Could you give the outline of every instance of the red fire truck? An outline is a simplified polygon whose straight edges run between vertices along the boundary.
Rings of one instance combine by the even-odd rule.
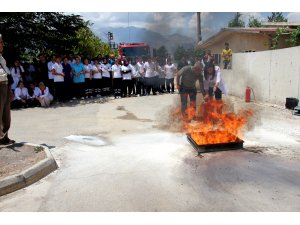
[[[131,58],[142,57],[148,57],[152,55],[151,53],[151,49],[149,45],[144,43],[121,43],[118,45],[119,53],[121,59],[127,58],[127,59]]]

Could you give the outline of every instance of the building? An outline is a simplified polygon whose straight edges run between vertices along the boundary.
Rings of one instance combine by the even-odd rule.
[[[281,23],[276,23],[264,23],[262,27],[252,28],[248,27],[248,28],[233,27],[227,28],[223,28],[216,34],[212,36],[203,42],[198,42],[197,48],[204,49],[210,49],[215,56],[217,62],[220,63],[220,59],[219,55],[224,47],[225,42],[229,43],[233,53],[250,52],[264,51],[272,49],[272,40],[276,35],[278,29],[284,29],[284,31],[278,40],[277,50],[278,49],[290,47],[286,41],[289,37],[291,32],[300,27],[300,23],[280,22]]]

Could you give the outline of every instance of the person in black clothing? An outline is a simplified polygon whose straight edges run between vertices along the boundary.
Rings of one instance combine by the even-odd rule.
[[[73,86],[72,88],[73,81],[72,70],[71,66],[67,57],[65,57],[64,56],[62,65],[63,67],[63,72],[65,76],[64,77],[64,91],[65,97],[64,95],[64,100],[70,100],[73,96],[73,92],[72,94]]]
[[[45,55],[41,54],[39,56],[39,61],[36,68],[36,78],[35,82],[38,83],[42,82],[45,83],[48,81],[48,70],[47,63]]]

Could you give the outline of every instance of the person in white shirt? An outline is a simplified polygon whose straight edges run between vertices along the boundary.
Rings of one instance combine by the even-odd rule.
[[[84,68],[85,84],[85,98],[88,98],[93,96],[93,89],[92,72],[92,66],[93,65],[89,64],[89,60],[88,58],[84,58],[83,62]]]
[[[125,97],[129,97],[131,96],[132,88],[132,74],[136,73],[134,67],[130,64],[129,64],[128,60],[124,60],[124,64],[121,68],[122,78],[123,78],[122,85],[122,96]],[[128,93],[127,91],[128,88]]]
[[[24,85],[23,81],[19,81],[18,85],[14,92],[15,98],[15,104],[14,104],[17,108],[28,107],[28,103],[27,100],[29,96],[28,94],[28,90]]]
[[[205,92],[209,95],[210,99],[214,99],[213,98],[214,95],[216,100],[221,100],[222,98],[222,94],[223,92],[226,96],[228,91],[225,84],[221,76],[221,74],[220,67],[214,65],[213,61],[212,61],[206,65],[204,69],[204,79],[203,83]]]
[[[15,90],[19,82],[19,81],[23,81],[22,74],[25,72],[23,67],[20,63],[19,60],[15,60],[14,62],[14,66],[12,67],[10,71],[13,79],[14,81],[15,82],[11,85],[11,89],[14,90]]]
[[[46,84],[49,89],[51,93],[54,93],[54,78],[52,73],[53,65],[55,62],[55,55],[53,55],[52,54],[51,59],[47,64],[48,70],[48,77],[47,84]]]
[[[41,105],[38,99],[39,95],[40,95],[40,91],[38,87],[37,88],[34,82],[32,82],[29,84],[28,93],[28,98],[27,103],[28,101],[28,106],[31,107],[39,106]]]
[[[114,94],[115,98],[121,98],[122,94],[122,76],[121,72],[122,70],[122,66],[120,65],[120,61],[119,59],[115,59],[115,63],[112,67],[112,74],[113,84]]]
[[[144,95],[146,94],[145,85],[145,75],[144,64],[141,58],[137,58],[136,61],[137,62],[135,67],[136,71],[136,80],[137,78],[136,87],[136,92],[137,96]]]
[[[156,96],[155,81],[155,75],[156,77],[155,70],[155,66],[156,66],[152,58],[149,57],[145,63],[144,65],[145,73],[145,77],[146,89],[147,95],[150,95],[151,89],[154,96],[155,94]]]
[[[110,95],[111,93],[111,87],[112,85],[110,73],[111,73],[111,66],[108,62],[107,58],[104,58],[103,61],[102,65],[101,63],[102,78],[102,82],[103,86],[102,87],[103,95],[106,96]]]
[[[49,107],[51,102],[53,101],[53,97],[51,93],[49,92],[49,88],[45,86],[46,85],[42,82],[40,82],[39,85],[39,96],[37,98],[39,101],[42,107]]]
[[[166,76],[166,81],[167,91],[169,94],[171,90],[171,93],[174,93],[174,81],[175,75],[177,70],[174,64],[172,63],[170,58],[168,58],[167,61],[166,66],[165,64],[164,69]]]
[[[165,72],[163,67],[161,67],[158,63],[158,68],[159,80],[158,89],[159,93],[165,93],[166,89],[165,80]]]
[[[101,97],[102,91],[102,81],[101,66],[99,62],[98,58],[95,58],[94,60],[94,64],[91,69],[92,71],[93,76],[93,80],[94,96],[99,97]]]
[[[65,74],[63,72],[63,67],[61,63],[61,58],[60,56],[56,56],[55,62],[52,66],[52,72],[54,83],[55,92],[54,94],[55,98],[59,101],[63,101],[65,100],[64,87],[64,78]]]

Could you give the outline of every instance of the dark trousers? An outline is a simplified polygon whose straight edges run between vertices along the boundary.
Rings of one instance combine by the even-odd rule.
[[[167,92],[168,90],[169,94],[171,89],[173,93],[174,91],[174,78],[170,78],[172,79],[166,79]]]
[[[127,95],[127,93],[130,94],[132,90],[132,80],[123,80],[122,83],[122,96],[126,97]],[[128,92],[127,91],[128,88]]]
[[[211,87],[209,87],[209,91],[207,92],[209,92],[209,96],[213,97],[211,96],[215,95],[215,99],[217,100],[221,100],[222,98],[222,92],[218,87],[215,92],[213,92],[213,88]]]
[[[134,79],[136,79],[136,94],[139,95],[147,93],[145,91],[144,81],[144,78],[140,77]]]
[[[10,105],[10,85],[2,83],[0,83],[0,140],[7,138],[8,138],[8,131],[10,127],[11,120]]]
[[[74,83],[73,86],[73,93],[74,97],[79,98],[84,97],[85,95],[85,82],[81,82],[79,83]]]
[[[159,92],[163,93],[166,89],[166,79],[164,78],[159,78]]]
[[[93,79],[94,94],[95,95],[101,95],[102,93],[102,79]]]
[[[46,85],[48,88],[50,93],[54,96],[55,96],[54,89],[54,80],[52,79],[48,79]]]
[[[64,82],[54,82],[55,94],[55,98],[59,101],[64,101],[65,99],[65,95]]]
[[[146,77],[145,80],[146,78],[145,82],[146,80],[146,91],[149,96],[150,94],[152,89],[153,96],[154,95],[156,95],[157,87],[157,77]]]
[[[132,78],[132,94],[134,94],[135,95],[137,91],[136,90],[137,82],[137,78]]]
[[[93,80],[89,78],[85,78],[85,96],[89,96],[89,97],[93,95]]]
[[[186,112],[188,100],[188,96],[190,100],[190,107],[194,107],[196,112],[196,98],[197,92],[196,88],[187,88],[181,87],[180,90],[181,105],[181,110],[182,114],[185,114]]]
[[[27,101],[28,107],[32,107],[41,106],[41,105],[38,99],[34,98],[29,98],[31,99],[27,99]]]
[[[111,93],[111,84],[112,86],[111,78],[106,77],[102,77],[102,78],[103,83],[102,90],[104,96],[109,96]]]
[[[73,96],[73,92],[72,94],[73,88],[73,82],[71,81],[64,81],[64,96],[65,100],[70,100]]]
[[[230,62],[230,60],[225,60],[223,61],[224,65],[224,69],[228,69],[228,66]]]
[[[119,96],[122,96],[122,78],[115,78],[114,77],[113,82],[114,95],[115,97]]]

